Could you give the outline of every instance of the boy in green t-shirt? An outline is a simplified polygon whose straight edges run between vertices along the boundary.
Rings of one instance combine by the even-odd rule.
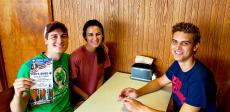
[[[66,50],[68,46],[68,42],[69,38],[68,35],[68,31],[65,25],[62,23],[55,21],[46,25],[44,33],[44,38],[46,46],[47,44],[47,48],[46,52],[44,52],[29,60],[22,65],[19,71],[18,76],[13,85],[14,85],[15,94],[10,104],[11,111],[16,112],[28,111],[39,112],[44,112],[42,111],[51,112],[64,112],[73,111],[72,107],[70,106],[69,97],[69,67],[68,65],[69,55],[63,52],[67,51]],[[53,78],[54,76],[53,93],[54,99],[53,103],[46,104],[42,104],[37,106],[30,106],[30,101],[29,103],[30,95],[29,90],[34,84],[34,80],[30,78],[30,61],[33,59],[37,59],[40,58],[38,59],[52,58],[53,62]]]

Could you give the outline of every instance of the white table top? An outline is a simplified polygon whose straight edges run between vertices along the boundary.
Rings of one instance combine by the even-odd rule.
[[[134,80],[130,79],[130,74],[117,72],[115,74],[92,95],[89,98],[89,99],[84,102],[81,106],[77,108],[74,112],[121,112],[122,107],[123,105],[122,103],[118,101],[118,96],[122,89],[128,87],[139,88],[146,84],[146,82]],[[138,98],[139,102],[140,101],[144,104],[155,109],[163,111],[166,111],[171,95],[171,84],[168,84],[168,85],[161,89],[161,90],[145,95]]]

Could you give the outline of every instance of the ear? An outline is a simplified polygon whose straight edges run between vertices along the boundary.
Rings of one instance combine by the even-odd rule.
[[[197,44],[193,46],[193,51],[196,52],[198,50],[199,46],[200,43],[197,43]]]
[[[48,44],[48,40],[44,37],[45,46],[46,45]]]

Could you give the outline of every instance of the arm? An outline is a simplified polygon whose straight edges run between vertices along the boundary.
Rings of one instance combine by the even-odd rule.
[[[184,103],[181,108],[180,111],[181,112],[199,112],[200,108],[201,107],[197,107],[187,104],[188,103]]]
[[[10,104],[11,111],[14,112],[24,112],[27,106],[29,99],[30,95],[27,93],[23,91],[25,91],[31,88],[33,84],[34,84],[32,79],[26,78],[19,78],[21,79],[16,79],[13,85],[14,85],[14,87],[15,93],[13,98]]]
[[[106,55],[106,59],[104,65],[104,75],[103,73],[97,85],[97,90],[103,83],[105,78],[106,77],[104,76],[109,74],[107,72],[109,71],[107,71],[109,66],[111,66],[110,60],[108,55],[109,51],[108,47],[106,46],[107,45],[103,43],[102,46],[104,50]]]
[[[79,70],[76,66],[74,70],[76,71],[72,72],[70,73],[72,73],[71,76],[71,87],[72,91],[80,96],[85,100],[88,99],[89,95],[83,91],[83,90],[76,86],[78,85],[76,84],[77,82],[76,78],[77,80],[77,74]],[[73,74],[74,73],[76,74]]]
[[[167,84],[171,82],[167,77],[165,74],[159,78],[156,79],[150,82],[141,88],[137,90],[133,88],[127,88],[123,89],[119,96],[119,100],[122,101],[128,110],[134,112],[158,112],[160,111],[151,108],[132,98],[135,98],[143,95],[149,93],[153,92],[158,90]]]
[[[89,96],[89,95],[82,90],[78,87],[74,85],[72,89],[73,89],[74,93],[78,94],[79,95],[85,100],[87,100]]]
[[[124,108],[125,108],[130,112],[161,112],[161,111],[151,108],[143,104],[135,99],[130,98],[126,98],[123,100]]]
[[[164,75],[154,80],[153,80],[141,88],[137,90],[137,92],[138,96],[142,96],[142,95],[156,91],[163,87],[167,84],[171,82],[167,77],[165,74]]]
[[[158,90],[167,84],[171,82],[167,77],[168,76],[165,75],[161,76],[161,77],[151,81],[152,82],[147,83],[146,85],[142,87],[137,90],[133,88],[131,88],[129,87],[122,90],[119,95],[119,100],[121,100],[126,97],[135,98],[136,98],[145,94],[153,92]]]
[[[103,84],[104,80],[104,74],[103,74],[100,79],[97,85],[97,89]]]

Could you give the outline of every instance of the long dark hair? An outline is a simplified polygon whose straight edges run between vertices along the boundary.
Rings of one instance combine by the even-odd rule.
[[[102,25],[98,20],[94,19],[87,21],[84,26],[83,29],[83,36],[86,41],[88,40],[86,38],[87,28],[91,26],[96,26],[100,28],[102,33],[102,39],[101,43],[102,43],[104,42],[104,36],[105,38],[104,34],[104,30]],[[97,58],[98,64],[100,64],[104,62],[105,62],[106,58],[105,50],[104,49],[102,45],[103,44],[101,44],[96,48]]]

